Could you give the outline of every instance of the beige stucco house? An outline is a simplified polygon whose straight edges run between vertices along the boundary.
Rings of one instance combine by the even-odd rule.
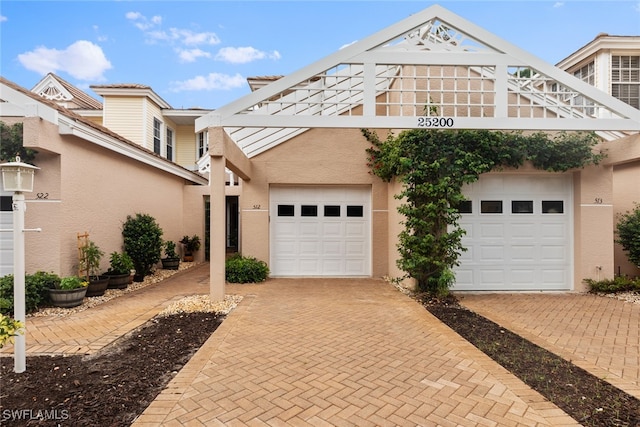
[[[88,232],[91,239],[106,253],[101,266],[105,271],[108,267],[108,253],[122,250],[122,225],[128,215],[147,213],[155,218],[163,230],[165,240],[178,241],[184,234],[205,236],[205,206],[208,190],[208,179],[196,171],[188,169],[101,125],[97,117],[90,119],[0,77],[0,120],[9,125],[18,122],[23,123],[23,145],[38,151],[35,162],[38,167],[33,193],[26,195],[27,206],[25,223],[28,228],[41,228],[43,232],[26,234],[26,272],[52,271],[64,276],[77,273],[77,233]],[[12,233],[1,233],[0,238],[2,256],[1,267],[4,274],[12,272]],[[12,218],[10,208],[11,194],[2,193],[3,207],[0,217],[3,229],[11,229]],[[67,105],[71,108],[97,109],[99,103],[86,98],[78,91]],[[204,259],[204,251],[199,251],[200,260]]]
[[[88,121],[105,133],[103,125],[146,156],[181,171],[181,192],[173,171],[141,170],[139,162],[121,173],[144,173],[144,195],[154,194],[162,205],[178,201],[171,209],[175,217],[183,216],[177,236],[203,226],[202,207],[210,197],[211,296],[217,300],[225,294],[224,260],[229,244],[230,217],[238,219],[238,250],[268,262],[272,276],[398,277],[396,242],[402,220],[397,211],[398,183],[387,184],[368,172],[365,149],[369,146],[360,130],[365,128],[384,133],[426,127],[532,131],[595,131],[609,155],[602,164],[556,175],[528,167],[488,174],[466,189],[470,204],[461,221],[467,232],[463,242],[468,249],[456,270],[455,290],[494,291],[584,290],[583,279],[612,277],[615,273],[640,274],[614,247],[615,214],[640,201],[640,110],[573,74],[590,58],[577,52],[555,67],[439,6],[433,6],[287,76],[249,79],[254,92],[214,111],[191,111],[190,129],[181,130],[176,115],[149,87],[133,85],[95,86],[94,90],[104,98],[104,109],[140,111],[142,103],[154,104],[152,115],[140,120],[136,134],[125,121],[109,121],[91,105],[79,108],[77,120],[84,124]],[[150,142],[157,133],[148,117],[160,117],[162,125],[175,130],[175,150]],[[51,129],[70,151],[85,146],[69,136],[82,137],[71,125],[59,122]],[[640,52],[631,46],[610,48],[609,55],[639,57]],[[119,154],[105,154],[107,164],[119,163]],[[78,227],[71,217],[65,227],[70,231]],[[58,158],[60,174],[70,165]],[[24,140],[40,149],[34,136]],[[60,204],[67,204],[67,192],[59,196]],[[437,109],[437,120],[424,114]],[[597,57],[597,71],[607,72]],[[230,194],[238,207],[230,210]],[[600,55],[602,49],[596,45],[592,55]],[[208,178],[205,188],[200,174]],[[43,121],[35,116],[24,120]],[[3,81],[2,90],[11,83]]]

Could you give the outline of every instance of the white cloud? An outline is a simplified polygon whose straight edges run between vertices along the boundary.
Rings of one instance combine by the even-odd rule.
[[[636,3],[634,8],[635,10],[636,11],[640,13],[640,2],[639,2],[637,3]]]
[[[215,58],[217,60],[235,64],[241,64],[263,59],[267,58],[276,60],[281,58],[279,51],[274,51],[270,53],[258,50],[252,47],[226,47],[220,49]]]
[[[161,24],[162,20],[161,16],[154,16],[150,19],[138,12],[127,12],[125,15],[126,18],[132,21],[137,28],[143,31],[147,31],[157,25]]]
[[[563,6],[564,6],[564,2],[557,2],[552,6],[555,8],[559,8]]]
[[[56,73],[62,71],[67,73],[73,77],[82,80],[100,81],[104,79],[103,73],[112,68],[111,62],[107,60],[100,46],[84,40],[79,40],[63,50],[51,49],[44,47],[39,47],[32,51],[23,53],[18,55],[18,60],[25,68],[39,73],[43,75],[49,72]]]
[[[0,22],[4,22],[8,20],[8,18],[6,16],[2,15],[0,15]]]
[[[218,73],[211,73],[205,76],[197,76],[189,80],[172,82],[171,85],[172,86],[171,91],[176,92],[206,90],[229,90],[243,87],[246,83],[246,79],[237,73],[234,75],[230,75]]]
[[[189,29],[182,29],[173,27],[166,31],[158,27],[162,24],[162,17],[156,15],[150,19],[137,12],[128,12],[125,16],[139,29],[141,30],[150,42],[164,41],[167,42],[174,42],[188,46],[209,45],[219,44],[220,40],[216,34],[212,32],[195,32]]]
[[[186,50],[182,49],[177,49],[178,55],[181,62],[194,62],[200,57],[208,58],[212,57],[210,53],[197,48],[195,49],[190,49]]]

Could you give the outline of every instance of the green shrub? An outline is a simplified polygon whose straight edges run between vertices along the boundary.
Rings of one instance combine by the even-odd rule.
[[[640,278],[634,279],[623,276],[618,276],[613,279],[607,279],[598,281],[591,279],[585,279],[584,281],[589,287],[589,291],[593,293],[611,293],[635,291],[640,291]]]
[[[48,301],[48,289],[57,287],[61,280],[59,276],[53,273],[39,271],[34,274],[25,276],[25,309],[27,313],[34,312],[44,303]],[[13,306],[14,302],[13,287],[14,275],[6,275],[0,279],[0,313],[7,315],[13,313]]]
[[[110,266],[107,272],[114,274],[130,274],[131,270],[135,268],[133,262],[129,256],[126,252],[119,253],[114,251],[110,255]]]
[[[616,230],[617,237],[616,242],[620,244],[624,250],[628,254],[628,258],[635,266],[640,266],[640,205],[636,205],[633,211],[619,215]]]
[[[7,343],[13,343],[16,336],[24,334],[24,324],[21,322],[7,316],[5,316],[0,313],[0,349]]]
[[[88,282],[82,278],[74,276],[69,276],[71,277],[66,277],[62,278],[59,285],[59,289],[64,290],[72,290],[77,289],[88,286]]]
[[[227,259],[225,264],[226,276],[226,281],[232,283],[256,283],[265,281],[269,274],[269,269],[266,263],[253,257],[244,257],[239,254],[237,254]]]
[[[150,274],[154,265],[160,261],[163,247],[162,230],[154,218],[147,214],[138,213],[133,217],[129,215],[124,223],[122,232],[124,239],[124,250],[132,259],[138,281]]]

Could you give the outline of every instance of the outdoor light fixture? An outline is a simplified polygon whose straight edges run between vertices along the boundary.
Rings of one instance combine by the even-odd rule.
[[[4,191],[13,192],[12,202],[13,218],[13,229],[4,231],[13,231],[13,258],[14,294],[14,319],[25,324],[25,245],[24,231],[42,231],[38,229],[24,230],[24,213],[26,209],[25,198],[23,192],[33,192],[34,173],[37,167],[21,162],[20,157],[16,155],[16,161],[0,164]],[[14,346],[14,372],[19,373],[26,371],[26,343],[24,334],[15,337]]]

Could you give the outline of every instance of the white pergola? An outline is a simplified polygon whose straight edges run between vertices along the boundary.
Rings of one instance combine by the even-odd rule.
[[[208,129],[210,156],[211,216],[224,217],[224,167],[246,180],[251,178],[251,158],[312,128],[400,129],[425,128],[566,131],[595,131],[609,141],[640,131],[640,111],[441,7],[434,5],[373,35],[340,50],[196,120],[196,131]],[[217,300],[224,297],[225,229],[211,229],[211,297]]]

